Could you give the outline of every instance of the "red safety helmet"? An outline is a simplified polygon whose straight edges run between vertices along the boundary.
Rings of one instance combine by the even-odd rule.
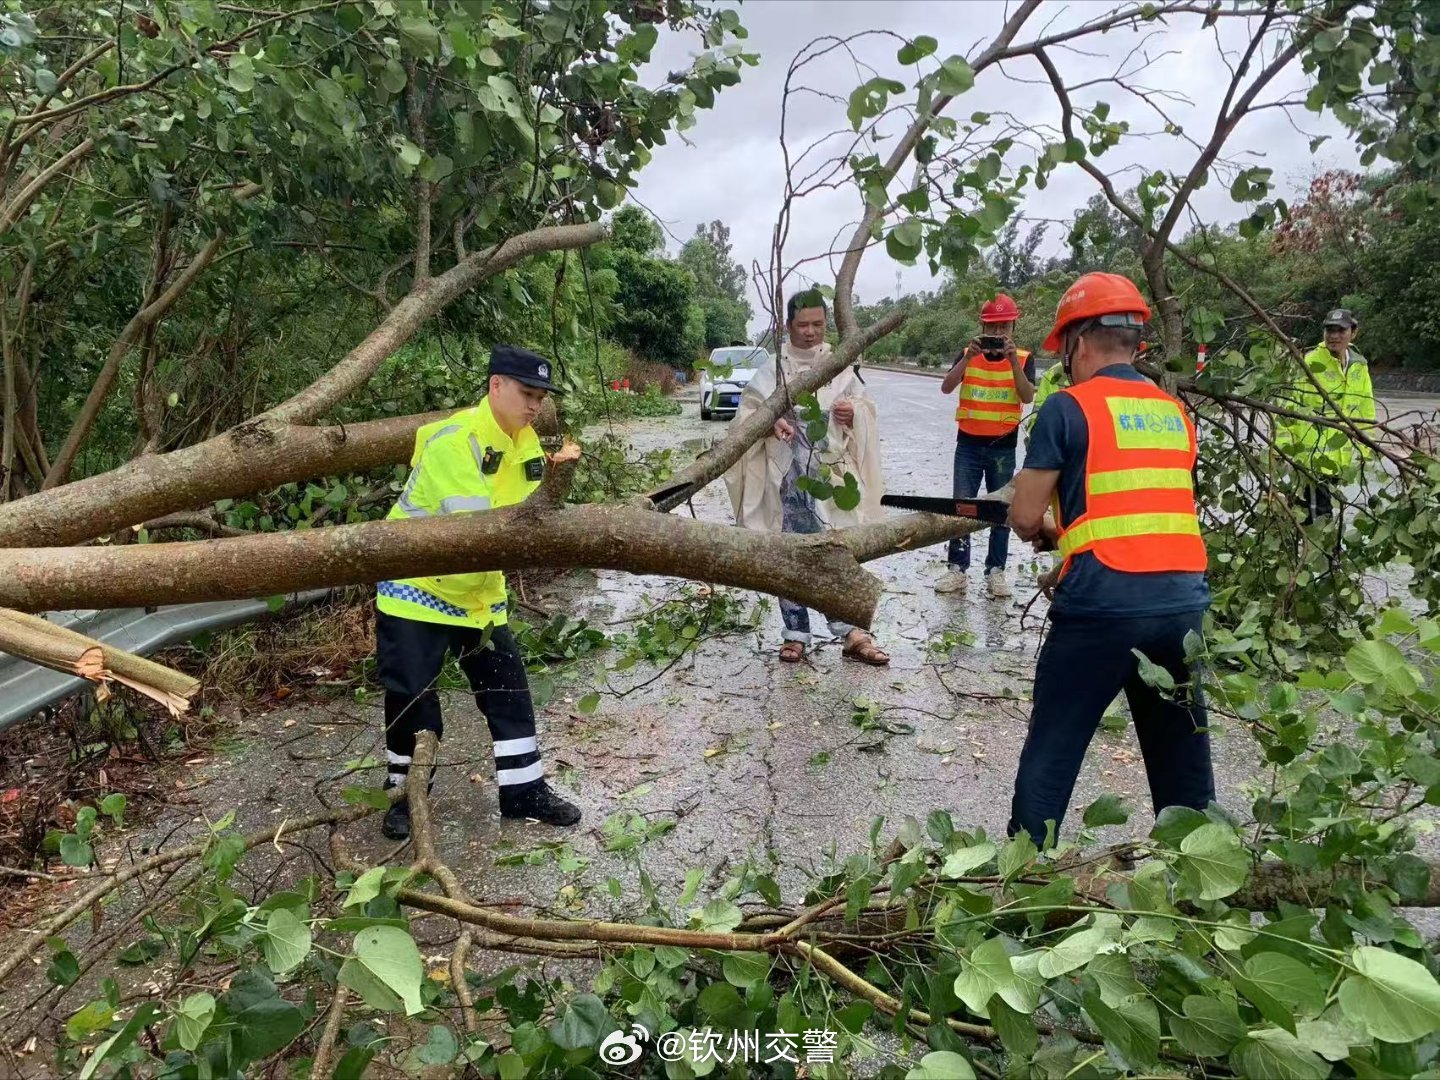
[[[1093,272],[1081,276],[1062,296],[1058,306],[1055,325],[1041,347],[1049,351],[1060,351],[1065,328],[1076,321],[1099,319],[1106,325],[1126,325],[1138,328],[1151,318],[1151,311],[1135,284],[1123,275],[1101,272]]]
[[[981,322],[993,323],[1010,322],[1017,321],[1021,314],[1016,302],[1006,294],[998,294],[995,298],[985,303],[982,307],[980,313]]]

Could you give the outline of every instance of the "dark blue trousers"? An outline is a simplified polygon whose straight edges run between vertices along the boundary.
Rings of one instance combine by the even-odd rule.
[[[1185,662],[1184,641],[1187,631],[1201,632],[1203,611],[1179,614],[1129,618],[1072,618],[1056,612],[1038,661],[1030,726],[1019,764],[1008,831],[1013,835],[1024,829],[1038,845],[1044,842],[1047,821],[1054,821],[1057,836],[1088,746],[1109,703],[1124,689],[1144,758],[1155,813],[1172,804],[1204,810],[1215,794],[1204,706],[1198,692],[1185,689],[1191,677]],[[1172,675],[1178,689],[1167,696],[1141,681],[1136,649]]]
[[[957,440],[954,455],[953,498],[968,499],[978,497],[983,482],[986,493],[992,493],[1010,482],[1014,474],[1016,462],[1016,446],[999,448],[983,443],[973,442],[961,435]],[[1010,529],[1001,525],[989,528],[985,572],[1003,570],[1007,560]],[[969,568],[971,557],[971,539],[967,536],[948,542],[947,563],[963,571]]]

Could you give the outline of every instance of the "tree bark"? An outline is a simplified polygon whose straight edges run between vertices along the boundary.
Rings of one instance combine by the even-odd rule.
[[[376,522],[231,539],[161,544],[0,550],[0,605],[25,611],[135,606],[241,598],[420,575],[537,567],[590,567],[704,580],[788,597],[837,618],[868,628],[883,590],[880,580],[863,570],[840,531],[811,536],[769,534],[695,521],[628,506],[584,506],[550,510],[523,504],[501,510],[416,520]],[[876,555],[876,544],[862,542],[868,555]],[[942,517],[939,521],[953,530],[962,526]]]
[[[0,547],[45,547],[73,544],[173,513],[200,507],[221,498],[236,497],[320,475],[354,472],[409,461],[416,431],[423,424],[451,415],[454,410],[345,425],[307,427],[258,419],[242,424],[207,442],[168,453],[143,456],[115,470],[58,487],[0,507]]]

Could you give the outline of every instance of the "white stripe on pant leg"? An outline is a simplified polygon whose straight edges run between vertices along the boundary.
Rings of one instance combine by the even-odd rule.
[[[543,777],[543,765],[539,761],[520,768],[497,770],[496,779],[498,786],[511,786],[538,780]]]
[[[392,751],[387,751],[387,762],[392,765],[403,765],[407,766],[412,764],[412,756],[401,755]]]
[[[503,740],[494,743],[494,755],[497,758],[515,756],[538,751],[536,736],[529,737]]]

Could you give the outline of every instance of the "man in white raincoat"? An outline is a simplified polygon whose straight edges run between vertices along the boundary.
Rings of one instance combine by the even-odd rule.
[[[750,448],[725,476],[738,526],[762,531],[808,533],[884,519],[880,501],[884,490],[875,407],[853,367],[848,367],[815,395],[827,419],[827,433],[819,443],[811,446],[806,428],[793,409],[775,423],[773,433]],[[786,379],[794,379],[829,359],[831,350],[825,339],[827,308],[819,292],[812,290],[792,297],[787,306],[787,344],[782,348],[780,364]],[[780,599],[784,628],[780,660],[791,663],[800,661],[810,643],[809,611],[802,604]],[[842,657],[877,666],[888,664],[890,658],[864,630],[834,619],[829,621],[830,632],[843,642]],[[861,495],[853,510],[840,509],[833,500],[819,500],[796,484],[800,477],[824,478],[837,488],[844,487],[847,473],[855,477]],[[773,366],[760,369],[744,389],[735,420],[738,424],[777,389],[777,373]]]

